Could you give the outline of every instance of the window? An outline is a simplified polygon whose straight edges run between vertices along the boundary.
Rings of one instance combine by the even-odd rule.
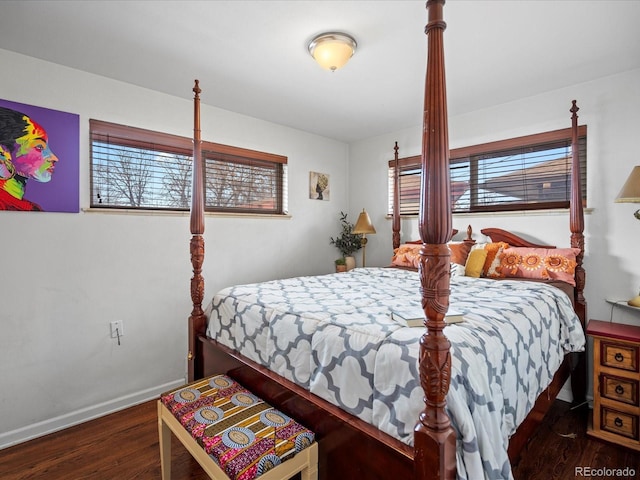
[[[571,128],[556,131],[451,150],[450,159],[451,200],[453,213],[493,212],[515,210],[539,210],[569,207],[571,182]],[[400,199],[400,215],[410,215],[419,214],[421,170],[421,156],[399,159]],[[586,206],[586,126],[580,126],[578,136],[578,142],[581,171],[582,200]],[[393,212],[394,160],[389,162],[389,214]]]
[[[107,208],[185,210],[190,209],[193,146],[192,139],[94,120],[90,120],[91,150],[91,207]],[[212,212],[225,212],[271,214],[283,214],[287,212],[287,157],[202,141],[202,155],[205,172],[204,184],[205,210]]]

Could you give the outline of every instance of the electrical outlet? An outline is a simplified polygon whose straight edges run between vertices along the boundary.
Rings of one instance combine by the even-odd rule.
[[[110,322],[111,334],[111,338],[117,338],[123,336],[124,333],[123,328],[123,322],[119,320],[115,321]]]

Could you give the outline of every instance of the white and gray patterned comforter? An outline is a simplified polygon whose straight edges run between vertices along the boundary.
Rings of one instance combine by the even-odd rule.
[[[294,278],[226,288],[215,296],[208,308],[209,321],[208,335],[376,427],[408,444],[413,442],[413,428],[424,405],[417,369],[420,337],[425,329],[402,327],[390,316],[394,306],[420,305],[419,280],[416,272],[387,268],[359,268],[346,273]],[[557,288],[542,283],[453,277],[451,281],[451,307],[466,314],[464,322],[447,326],[444,330],[452,345],[452,378],[446,406],[457,434],[457,465],[459,478],[512,478],[507,451],[509,438],[530,410],[539,394],[547,387],[566,353],[583,350],[585,341],[582,328],[568,297]]]

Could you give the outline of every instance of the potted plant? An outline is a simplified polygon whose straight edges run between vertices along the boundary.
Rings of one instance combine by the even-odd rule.
[[[336,272],[345,272],[347,271],[347,267],[345,258],[339,258],[335,260]]]
[[[336,246],[340,252],[347,265],[351,264],[352,269],[355,265],[355,260],[352,255],[362,247],[362,239],[361,235],[352,233],[354,225],[348,221],[346,213],[340,212],[341,233],[335,238],[331,237],[330,242],[331,244]],[[351,268],[347,268],[348,271]]]

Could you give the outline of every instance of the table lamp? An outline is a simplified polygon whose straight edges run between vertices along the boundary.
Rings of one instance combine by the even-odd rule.
[[[615,200],[616,203],[640,203],[640,166],[635,166],[627,179],[620,192],[617,196]],[[640,220],[640,209],[633,213],[635,217]]]
[[[362,266],[365,267],[365,252],[367,240],[366,238],[366,234],[375,234],[376,230],[372,224],[369,216],[367,212],[363,209],[359,216],[355,225],[351,233],[358,234],[362,234],[362,238],[361,242],[362,248]]]
[[[635,166],[627,179],[620,192],[617,196],[615,200],[616,203],[640,203],[640,166]],[[640,307],[640,293],[639,295],[631,299],[627,303],[631,306]],[[640,209],[633,214],[640,221]]]

